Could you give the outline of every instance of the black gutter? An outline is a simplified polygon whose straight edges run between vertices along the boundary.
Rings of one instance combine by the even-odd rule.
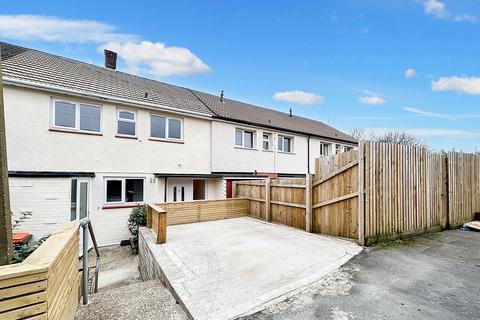
[[[9,171],[8,174],[9,177],[26,177],[49,178],[57,178],[78,177],[95,177],[95,173],[93,172],[71,172],[49,171]]]
[[[222,178],[222,176],[221,175],[213,174],[189,174],[161,173],[154,173],[154,176],[158,178]]]

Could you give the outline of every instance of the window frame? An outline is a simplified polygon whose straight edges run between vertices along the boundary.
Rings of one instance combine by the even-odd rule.
[[[338,154],[340,154],[341,153],[343,149],[341,145],[342,144],[335,144],[335,155]]]
[[[272,149],[272,134],[269,132],[263,132],[262,135],[262,150],[265,151],[271,151]],[[268,147],[269,148],[265,149],[264,146],[265,141],[268,145]],[[267,139],[265,139],[265,136],[267,136]]]
[[[95,135],[103,134],[103,106],[101,105],[91,103],[65,99],[57,98],[52,98],[51,109],[50,124],[50,128],[65,131],[76,132]],[[99,127],[99,131],[85,130],[80,129],[81,113],[81,105],[92,107],[99,108],[100,112]],[[55,124],[56,120],[56,102],[61,102],[71,104],[75,106],[75,127],[61,126]]]
[[[137,138],[138,136],[138,126],[137,119],[138,121],[137,111],[135,110],[127,109],[123,109],[117,108],[116,125],[116,136],[123,137]],[[120,120],[122,122],[134,123],[135,127],[135,133],[134,135],[126,134],[119,133],[119,124]],[[129,119],[120,118],[120,112],[126,112],[133,113],[134,117],[134,119],[133,120]]]
[[[234,135],[234,146],[237,148],[241,148],[251,150],[256,150],[255,145],[256,147],[256,131],[242,128],[235,128]],[[252,134],[252,146],[250,147],[245,146],[245,133],[249,133]],[[238,131],[242,132],[242,141],[241,145],[238,145],[236,140],[236,136],[237,132]]]
[[[184,140],[184,120],[183,118],[167,116],[165,115],[154,113],[150,113],[149,116],[149,140],[162,141],[179,142],[183,142]],[[165,120],[165,138],[161,138],[152,136],[152,116],[164,118]],[[176,120],[180,122],[180,138],[170,138],[169,135],[169,120]]]
[[[320,141],[320,156],[329,156],[330,154],[330,145],[332,144]],[[325,146],[326,148],[326,155],[325,152]]]
[[[294,138],[291,136],[289,136],[278,134],[277,141],[276,146],[277,144],[277,150],[278,152],[287,153],[293,153],[293,142]],[[288,139],[290,141],[289,144],[289,151],[285,151],[284,149],[285,145],[284,139]],[[279,146],[279,142],[281,138],[283,140],[281,146],[282,144],[282,148],[280,150]]]
[[[354,149],[353,148],[352,146],[344,145],[342,147],[343,152],[348,152]]]
[[[119,205],[136,205],[144,203],[145,201],[146,189],[145,191],[146,184],[145,180],[146,181],[145,177],[105,177],[104,180],[104,193],[103,202],[105,206],[114,205],[112,206]],[[142,201],[132,202],[126,202],[126,180],[142,180],[143,182],[143,199]],[[120,181],[122,182],[121,191],[121,201],[113,201],[111,202],[107,201],[107,185],[108,181]]]

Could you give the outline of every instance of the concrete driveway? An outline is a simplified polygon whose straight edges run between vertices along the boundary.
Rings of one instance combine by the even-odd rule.
[[[141,229],[142,234],[152,254],[170,283],[173,291],[194,319],[231,319],[244,315],[250,314],[293,295],[310,284],[323,278],[334,271],[363,249],[351,241],[308,233],[288,227],[246,217],[234,219],[170,226],[167,231],[167,243],[163,245],[154,244],[155,238],[149,229]]]
[[[453,230],[370,248],[355,257],[337,271],[300,294],[290,299],[243,319],[340,319],[344,320],[353,319],[480,319],[480,233]]]

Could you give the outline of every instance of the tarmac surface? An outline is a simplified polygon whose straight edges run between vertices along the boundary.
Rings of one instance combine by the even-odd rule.
[[[451,230],[406,240],[380,245],[367,249],[352,259],[334,273],[293,297],[255,314],[242,318],[243,320],[322,319],[346,320],[353,319],[480,319],[480,232]]]

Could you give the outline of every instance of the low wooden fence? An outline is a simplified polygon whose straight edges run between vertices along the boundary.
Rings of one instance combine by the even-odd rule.
[[[328,157],[323,157],[316,160],[316,171],[313,180],[308,175],[306,184],[291,184],[266,181],[241,181],[235,183],[235,196],[249,199],[249,214],[255,217],[284,224],[314,232],[355,239],[361,244],[370,244],[448,228],[453,228],[472,220],[475,212],[480,212],[480,155],[457,153],[437,153],[421,148],[387,143],[371,142],[361,142],[358,149]]]
[[[78,269],[79,237],[79,225],[75,221],[64,226],[58,231],[52,235],[32,254],[24,262],[0,267],[0,319],[74,319],[79,300],[80,275]]]
[[[147,227],[155,231],[157,235],[157,243],[165,243],[166,239],[166,226],[171,225],[183,224],[206,221],[218,220],[248,216],[248,200],[244,198],[239,199],[203,200],[198,200],[182,202],[171,202],[155,204],[147,204]]]

